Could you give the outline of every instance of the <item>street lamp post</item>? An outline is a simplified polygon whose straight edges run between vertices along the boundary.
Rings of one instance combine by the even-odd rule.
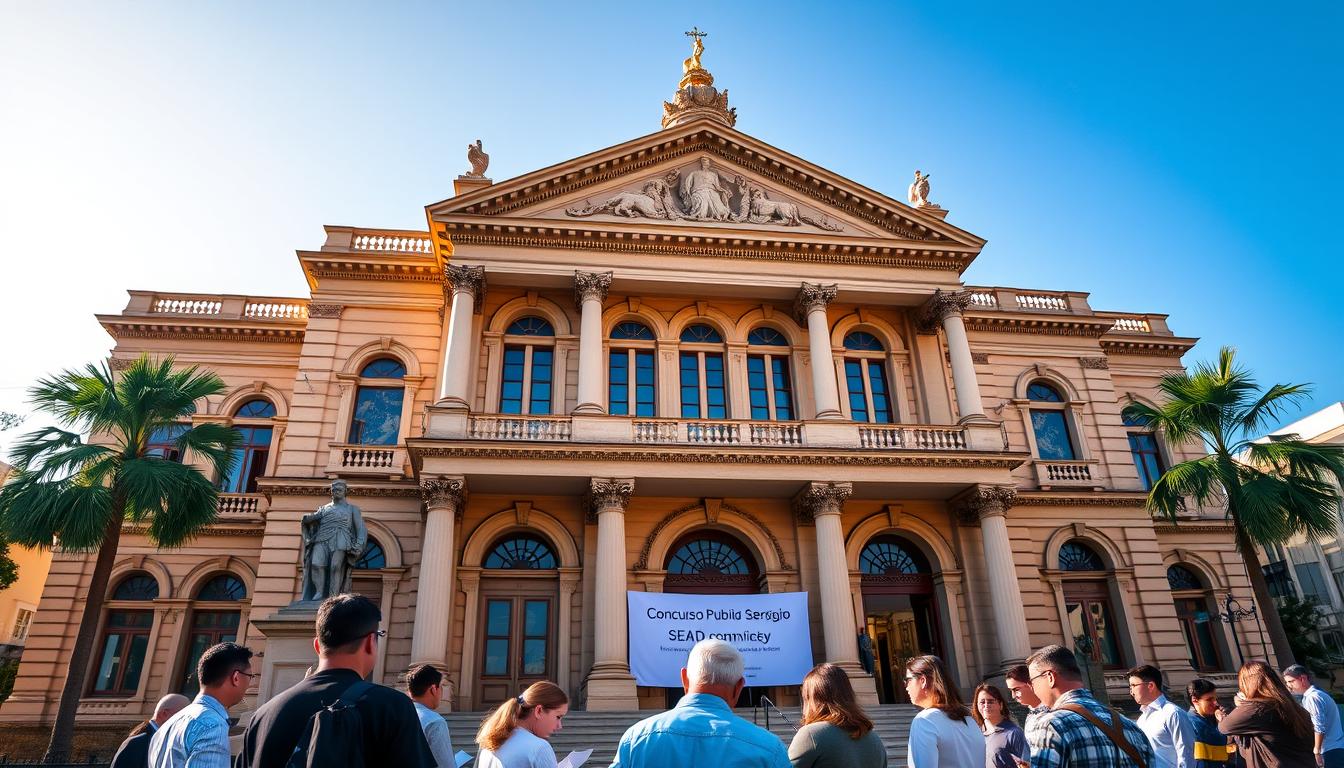
[[[1242,609],[1239,604],[1229,593],[1225,599],[1224,610],[1216,615],[1220,620],[1232,625],[1244,619],[1253,619],[1257,617],[1257,609],[1253,602],[1248,609]],[[1244,658],[1238,634],[1234,625],[1231,629],[1240,665],[1244,664]]]

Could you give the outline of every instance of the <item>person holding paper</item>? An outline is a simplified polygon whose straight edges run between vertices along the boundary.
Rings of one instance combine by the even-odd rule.
[[[715,768],[791,768],[788,755],[779,737],[733,714],[730,703],[737,701],[745,684],[743,656],[735,647],[722,640],[707,639],[699,642],[692,648],[681,677],[685,694],[674,708],[636,723],[622,736],[612,768],[680,768],[708,766]]]
[[[562,729],[562,719],[567,714],[569,702],[566,693],[553,683],[542,681],[529,686],[522,694],[503,703],[482,723],[476,741],[481,748],[476,760],[476,768],[558,768],[555,752],[547,741],[553,733]]]

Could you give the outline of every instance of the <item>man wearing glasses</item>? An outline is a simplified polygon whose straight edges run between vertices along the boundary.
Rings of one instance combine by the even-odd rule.
[[[1083,685],[1081,671],[1071,650],[1058,645],[1051,645],[1037,651],[1027,660],[1033,692],[1051,711],[1041,716],[1034,732],[1027,735],[1031,750],[1030,768],[1153,768],[1153,753],[1146,735],[1135,723],[1097,701]]]
[[[252,650],[229,641],[210,647],[202,655],[196,668],[201,690],[190,704],[167,720],[154,734],[150,743],[148,764],[151,768],[230,768],[228,709],[241,702],[254,677],[258,674],[251,671]]]

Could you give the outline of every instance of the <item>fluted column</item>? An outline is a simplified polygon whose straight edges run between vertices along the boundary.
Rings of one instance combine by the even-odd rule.
[[[594,664],[587,678],[587,705],[590,710],[634,709],[638,707],[635,682],[628,665],[627,583],[626,545],[624,519],[625,509],[635,487],[632,479],[592,478],[589,493],[590,518],[595,516],[598,528],[594,591],[595,609],[594,648]]]
[[[411,652],[412,663],[430,663],[445,671],[448,659],[448,642],[453,601],[454,528],[465,500],[465,480],[461,477],[437,477],[421,481],[421,493],[427,508],[418,578]]]
[[[576,414],[606,414],[602,389],[603,376],[602,355],[602,330],[601,326],[602,306],[612,278],[612,272],[595,273],[575,270],[575,299],[581,313],[579,357]]]
[[[964,291],[949,293],[938,290],[926,305],[921,324],[927,329],[941,324],[946,336],[958,409],[961,423],[986,420],[962,313],[969,304],[970,294]]]
[[[836,297],[837,285],[812,284],[803,282],[794,307],[799,320],[807,325],[815,406],[817,419],[843,419],[835,374],[827,313],[827,307]]]
[[[1022,598],[1006,523],[1006,514],[1015,499],[1016,494],[1014,488],[1003,486],[977,486],[958,499],[956,504],[964,520],[970,522],[976,520],[980,523],[986,570],[1000,656],[1000,669],[1022,662],[1031,652]]]
[[[441,367],[439,404],[464,410],[470,408],[471,362],[475,341],[473,331],[473,314],[483,302],[486,286],[483,266],[445,265],[444,293],[449,309]]]
[[[832,663],[858,665],[858,651],[855,638],[856,632],[841,518],[843,503],[852,494],[852,483],[814,483],[807,484],[795,502],[802,518],[812,517],[816,529],[817,555],[826,660]]]

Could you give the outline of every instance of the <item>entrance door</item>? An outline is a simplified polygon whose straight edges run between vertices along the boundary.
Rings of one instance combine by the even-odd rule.
[[[481,707],[490,708],[509,698],[515,697],[533,683],[553,677],[554,598],[547,596],[515,596],[495,594],[483,596],[480,626],[482,630],[480,669],[476,700]]]
[[[904,685],[904,666],[911,657],[927,654],[943,655],[942,645],[930,564],[920,549],[907,539],[889,534],[876,537],[866,545],[859,558],[866,631],[872,646],[873,667],[880,703],[907,703]]]

